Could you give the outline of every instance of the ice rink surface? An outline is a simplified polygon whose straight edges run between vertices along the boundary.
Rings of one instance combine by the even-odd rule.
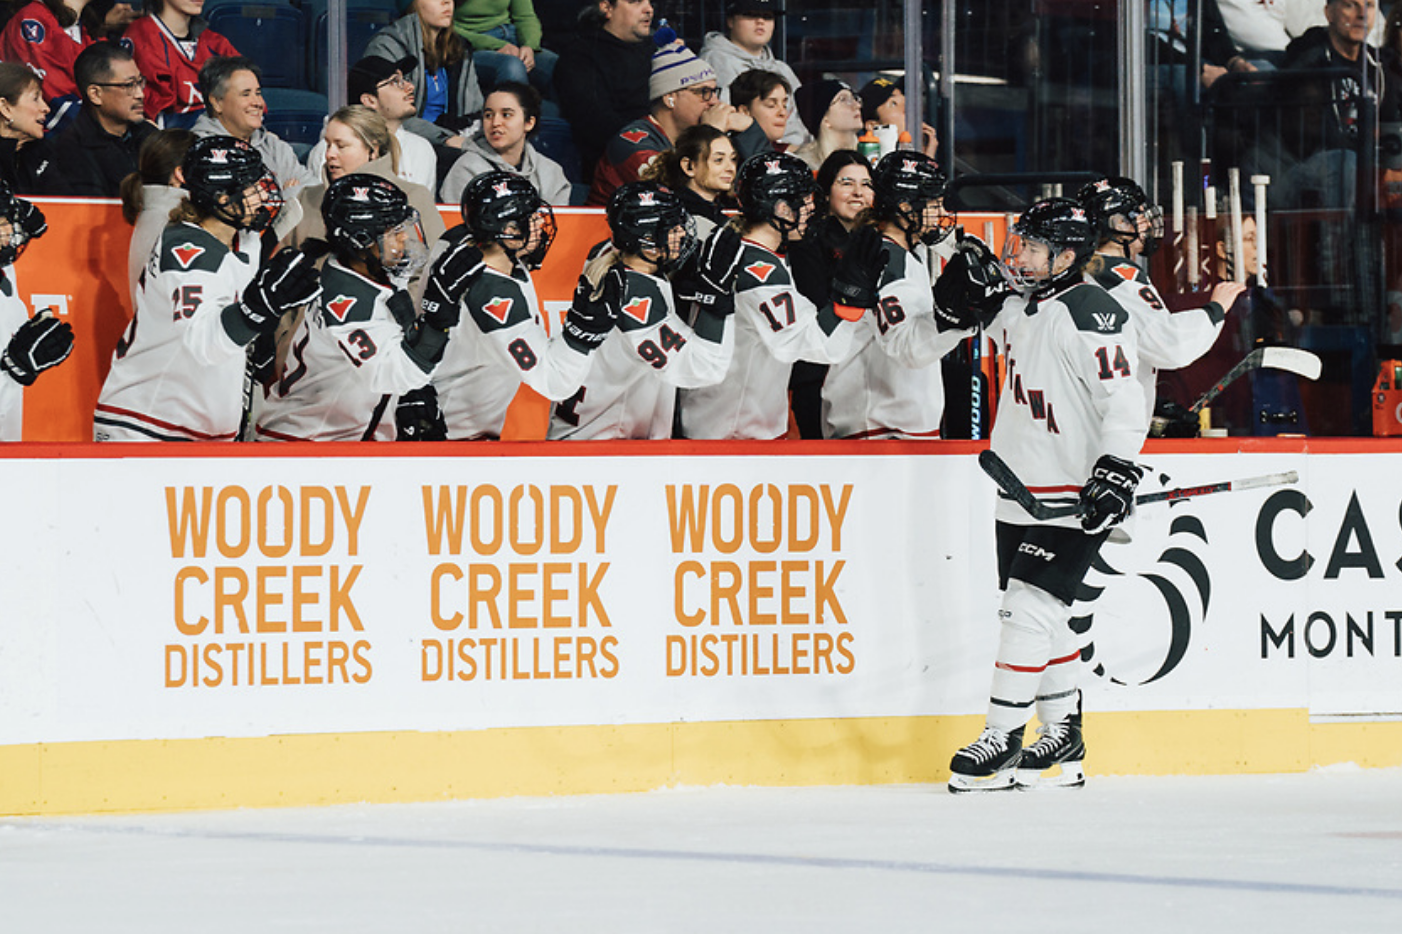
[[[1340,767],[1282,776],[1091,778],[1085,789],[950,796],[939,786],[677,789],[630,795],[97,817],[0,820],[0,931],[10,934],[89,932],[579,932],[930,932],[984,930],[1124,934],[1128,932],[1402,932],[1402,771]]]

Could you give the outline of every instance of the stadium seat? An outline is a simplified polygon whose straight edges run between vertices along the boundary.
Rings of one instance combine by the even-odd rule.
[[[263,87],[305,88],[303,55],[296,54],[307,47],[307,22],[303,11],[288,4],[231,2],[217,6],[205,14],[210,28],[224,36],[244,55],[256,62],[262,71]]]
[[[264,98],[268,108],[264,121],[264,128],[274,133],[292,146],[302,160],[308,152],[320,140],[323,127],[329,111],[329,102],[327,96],[313,91],[297,89],[269,88],[264,91]]]
[[[537,129],[531,140],[532,145],[543,155],[560,164],[568,180],[573,183],[580,183],[583,179],[580,158],[568,121],[558,117],[542,116]]]
[[[364,56],[366,46],[374,33],[394,22],[396,18],[393,6],[380,0],[347,0],[347,66]],[[312,54],[308,56],[307,87],[325,93],[328,87],[327,68],[329,53],[326,0],[308,0],[304,7],[312,27]]]

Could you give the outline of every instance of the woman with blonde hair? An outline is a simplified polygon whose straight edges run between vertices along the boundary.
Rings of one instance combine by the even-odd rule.
[[[32,189],[32,177],[29,162],[34,150],[29,144],[43,138],[49,107],[43,96],[40,79],[28,66],[10,62],[0,62],[0,177],[13,191],[24,192]]]

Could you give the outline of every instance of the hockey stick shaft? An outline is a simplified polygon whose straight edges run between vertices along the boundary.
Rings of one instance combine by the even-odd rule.
[[[1053,506],[1042,503],[1032,494],[1001,458],[989,449],[979,454],[979,466],[990,476],[1003,492],[1016,502],[1035,519],[1045,520],[1079,515],[1081,509],[1079,504]],[[1170,502],[1207,495],[1291,484],[1298,481],[1298,473],[1293,470],[1266,475],[1140,494],[1134,499],[1137,506],[1161,502]]]
[[[1211,402],[1231,383],[1250,370],[1261,368],[1287,371],[1311,380],[1317,380],[1322,370],[1322,363],[1317,355],[1302,349],[1287,347],[1262,347],[1254,350],[1235,366],[1189,408],[1190,412],[1196,413]]]

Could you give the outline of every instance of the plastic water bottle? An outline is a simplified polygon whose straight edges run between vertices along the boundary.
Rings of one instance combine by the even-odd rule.
[[[857,152],[873,165],[880,159],[880,142],[872,132],[868,131],[858,138],[857,147]]]

